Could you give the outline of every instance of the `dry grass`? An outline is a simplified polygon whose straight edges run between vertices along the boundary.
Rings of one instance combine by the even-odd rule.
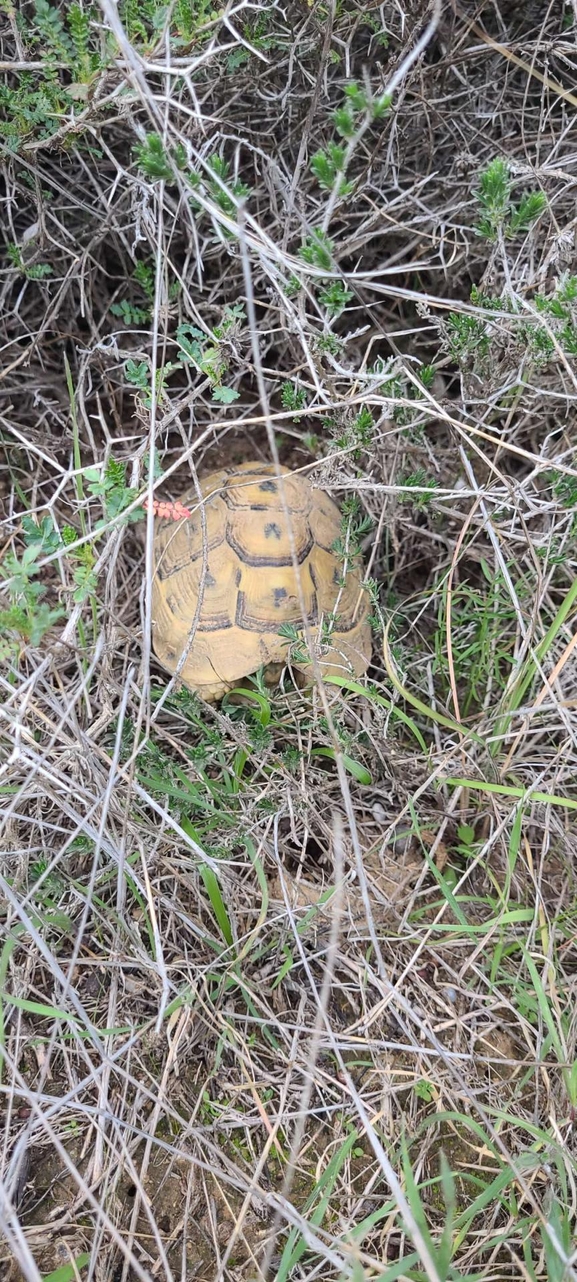
[[[4,3],[2,355],[0,417],[2,526],[0,984],[1,1109],[0,1275],[11,1282],[154,1282],[499,1279],[564,1282],[577,1278],[575,1120],[577,1101],[575,782],[577,767],[575,353],[575,4],[450,3],[234,5],[215,12],[202,0],[162,10],[155,0],[52,9]],[[209,464],[254,456],[301,467],[342,501],[364,549],[375,600],[375,654],[366,689],[257,690],[251,707],[206,708],[170,684],[151,653],[149,576],[152,524],[140,507],[145,493],[175,497]],[[332,143],[345,148],[350,192],[326,179]],[[509,165],[497,200],[484,178],[497,157]],[[201,356],[185,360],[185,324],[203,332]]]

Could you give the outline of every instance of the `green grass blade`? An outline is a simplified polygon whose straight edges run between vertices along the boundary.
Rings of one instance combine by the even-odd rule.
[[[358,1138],[358,1134],[355,1129],[347,1138],[343,1145],[335,1154],[329,1163],[308,1199],[303,1210],[303,1215],[310,1215],[310,1223],[316,1227],[321,1224],[328,1208],[330,1197],[339,1173],[351,1150]],[[286,1282],[298,1262],[307,1249],[307,1243],[295,1227],[289,1233],[274,1282]]]
[[[577,603],[577,579],[575,579],[556,613],[552,622],[541,642],[537,645],[534,656],[529,656],[525,661],[518,679],[510,693],[507,702],[509,711],[514,711],[521,705],[537,671],[537,663],[542,663],[561,629]]]
[[[222,896],[218,879],[214,871],[207,865],[199,864],[199,871],[209,898],[215,918],[227,947],[233,947],[233,934],[228,914]]]
[[[551,1043],[554,1047],[557,1058],[560,1064],[564,1064],[567,1060],[567,1052],[561,1041],[556,1023],[553,1017],[551,1006],[546,994],[541,977],[532,956],[525,947],[521,946],[521,951],[525,961],[531,980],[543,1021],[550,1035]]]
[[[267,727],[271,720],[272,712],[270,704],[267,698],[258,691],[249,688],[245,689],[240,688],[236,688],[231,690],[222,702],[222,707],[225,709],[238,706],[231,703],[230,696],[240,696],[254,703],[258,709],[259,714],[258,718],[262,727]]]
[[[90,1261],[90,1255],[85,1252],[75,1258],[75,1260],[61,1266],[49,1274],[43,1276],[42,1282],[75,1282],[79,1270],[84,1268]]]
[[[20,937],[25,933],[25,927],[22,923],[13,927],[5,941],[0,956],[0,1084],[2,1080],[4,1061],[5,1035],[4,1006],[5,999],[11,1002],[10,995],[5,992],[7,973],[11,955],[19,941]]]
[[[372,777],[369,771],[360,763],[346,754],[342,753],[342,760],[346,770],[361,784],[368,785],[372,784]],[[311,750],[311,756],[321,756],[336,762],[336,753],[334,749],[329,747],[319,747]]]
[[[541,1230],[547,1271],[547,1282],[569,1282],[571,1275],[563,1257],[570,1258],[572,1253],[572,1234],[569,1216],[559,1205],[558,1201],[554,1198],[550,1206],[546,1222],[551,1229],[561,1249],[561,1254],[557,1249],[555,1242],[550,1238],[544,1226]]]
[[[480,736],[466,726],[435,710],[403,686],[396,672],[388,642],[389,623],[383,633],[383,654],[386,671],[392,684],[401,696],[427,718],[463,737],[479,744],[483,742]]]
[[[11,1005],[28,1013],[35,1014],[44,1018],[54,1019],[78,1023],[77,1017],[71,1013],[60,1009],[32,1001],[28,999],[21,998],[9,993],[4,990],[0,994],[1,998]]]
[[[444,783],[452,787],[459,787],[505,796],[517,798],[527,802],[538,802],[577,810],[577,800],[511,785],[492,783],[479,780],[471,780],[459,778],[445,778]]]
[[[269,902],[269,895],[268,884],[264,868],[253,843],[249,838],[245,838],[244,844],[255,872],[261,896],[261,904],[257,921],[239,954],[237,960],[240,961],[254,946],[266,920]]]
[[[387,709],[393,717],[403,723],[410,730],[425,755],[428,750],[425,740],[416,724],[403,710],[399,708],[390,700],[358,682],[348,678],[335,675],[330,675],[324,678],[326,684],[332,684],[351,693],[361,695],[374,704]]]

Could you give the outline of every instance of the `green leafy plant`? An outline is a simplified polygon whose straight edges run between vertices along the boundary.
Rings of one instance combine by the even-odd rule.
[[[227,405],[229,405],[239,398],[239,392],[229,387],[223,386],[219,386],[213,389],[212,401]]]
[[[164,181],[170,183],[175,181],[175,166],[159,135],[149,132],[144,140],[135,147],[135,158],[140,169],[146,177],[152,181]]]
[[[111,47],[103,48],[96,24],[91,24],[92,10],[77,4],[52,5],[46,0],[35,0],[25,31],[27,48],[31,56],[31,69],[16,73],[16,84],[9,83],[0,86],[0,135],[11,149],[18,150],[31,136],[38,141],[47,139],[62,129],[63,124],[74,122],[78,134],[83,128],[76,123],[77,103],[87,97],[90,82],[104,66]],[[20,11],[15,20],[21,22]]]
[[[511,210],[508,228],[508,234],[511,236],[530,229],[547,207],[547,199],[544,193],[540,192],[525,193],[516,207]]]
[[[212,398],[215,403],[228,405],[239,399],[240,392],[222,383],[228,367],[227,345],[244,315],[241,305],[224,309],[223,319],[213,333],[209,334],[188,322],[180,324],[176,331],[176,339],[179,349],[180,361],[166,363],[156,371],[156,392],[158,401],[162,400],[167,380],[174,371],[192,364],[208,381],[212,389]],[[148,360],[138,362],[130,360],[125,363],[124,370],[127,382],[138,389],[147,408],[152,405],[151,373]]]
[[[340,196],[348,195],[353,189],[354,184],[345,180],[344,173],[346,161],[345,148],[335,143],[329,143],[326,149],[317,151],[311,158],[310,167],[320,186],[326,190],[332,191],[336,187]]]
[[[409,503],[413,506],[419,508],[426,507],[431,500],[435,491],[439,486],[439,482],[422,468],[418,468],[412,472],[399,476],[399,485],[405,488],[418,490],[419,492],[414,494],[410,493],[406,494],[401,492],[398,497],[399,503]]]
[[[534,301],[536,309],[548,318],[549,326],[553,331],[560,345],[569,356],[577,356],[577,277],[568,275],[558,280],[551,295],[536,294]],[[527,326],[527,341],[539,342],[541,349],[546,357],[554,353],[554,344],[548,332],[538,330],[531,332]]]
[[[132,360],[125,362],[124,371],[128,383],[137,388],[148,397],[150,396],[149,371],[149,366],[147,361],[136,362]]]
[[[53,268],[47,263],[29,263],[24,259],[21,248],[15,244],[9,244],[7,248],[8,257],[13,267],[23,274],[28,280],[37,281],[46,279],[52,275]]]
[[[184,360],[193,363],[200,372],[206,375],[210,382],[218,383],[224,371],[224,363],[221,358],[219,349],[217,345],[206,347],[207,335],[196,327],[189,324],[181,324],[177,330],[176,337]]]
[[[155,290],[155,272],[153,264],[142,259],[136,262],[132,275],[135,281],[148,301],[153,303]]]
[[[199,36],[202,27],[217,15],[218,11],[214,5],[213,0],[176,0],[173,11],[173,23],[179,38],[179,43],[186,45]],[[211,33],[207,30],[207,36]]]
[[[363,14],[362,22],[364,26],[368,27],[373,34],[373,40],[379,46],[384,49],[389,48],[389,34],[383,26],[380,12],[375,12],[368,11]]]
[[[551,486],[554,495],[562,507],[569,509],[577,507],[577,479],[570,475],[553,470],[549,473],[547,478]]]
[[[497,156],[486,168],[480,176],[476,198],[481,208],[482,216],[477,228],[478,234],[491,241],[496,239],[500,231],[510,238],[523,231],[527,231],[540,216],[548,205],[545,194],[541,192],[525,193],[517,205],[512,203],[512,182],[510,168],[506,161]]]
[[[364,539],[373,530],[374,524],[372,516],[364,511],[360,500],[357,495],[353,494],[346,497],[341,504],[341,536],[333,545],[333,551],[343,560],[353,560],[361,554]]]
[[[354,137],[357,127],[357,120],[355,111],[351,102],[349,101],[339,108],[333,114],[333,120],[337,133],[344,139],[349,141]]]
[[[288,644],[287,660],[288,659],[296,664],[305,664],[309,662],[310,658],[301,630],[294,624],[290,622],[284,622],[279,625],[277,631],[279,636],[285,640]]]
[[[424,1103],[430,1103],[434,1098],[434,1089],[432,1083],[425,1079],[421,1079],[414,1083],[413,1090],[415,1096]]]
[[[126,484],[126,465],[110,456],[103,471],[97,468],[89,468],[83,471],[89,493],[94,497],[102,498],[103,518],[97,521],[94,527],[96,531],[102,529],[124,512],[136,498],[139,490]],[[139,507],[126,515],[126,521],[132,522],[141,520],[144,514],[143,509]]]
[[[432,387],[437,373],[436,368],[434,364],[428,364],[420,367],[417,371],[417,376],[421,384],[427,389]]]
[[[282,292],[288,299],[292,299],[298,295],[301,289],[301,282],[297,276],[293,275],[282,283]]]
[[[0,583],[5,585],[3,591],[7,598],[7,605],[0,609],[0,654],[5,658],[15,658],[24,641],[34,647],[39,645],[48,631],[65,614],[62,606],[50,606],[44,599],[48,588],[39,579],[40,570],[39,562],[46,556],[57,550],[61,542],[49,517],[44,517],[41,525],[37,525],[31,518],[27,517],[24,532],[26,544],[20,556],[11,551],[7,553],[0,568]]]
[[[205,375],[211,385],[213,401],[226,405],[233,403],[239,396],[239,392],[223,384],[222,380],[227,370],[228,363],[225,348],[222,341],[230,332],[240,318],[240,314],[227,309],[222,324],[212,337],[196,327],[187,323],[179,325],[176,335],[183,361],[193,364],[201,374]]]
[[[295,413],[303,410],[306,406],[307,398],[305,390],[297,388],[292,382],[285,380],[281,387],[281,401],[283,408]]]
[[[331,318],[336,318],[341,315],[354,295],[340,280],[333,280],[319,291],[319,300]]]
[[[0,83],[0,136],[11,151],[18,151],[24,141],[32,135],[39,140],[49,137],[56,132],[69,103],[67,95],[58,83],[48,79],[39,84],[38,78],[30,73],[24,73],[19,76],[17,88],[13,88]]]
[[[75,54],[74,44],[65,27],[63,19],[59,9],[51,6],[47,0],[35,0],[32,24],[42,43],[46,52],[50,55],[65,62],[73,61]]]
[[[486,314],[451,313],[440,326],[445,348],[462,370],[486,378],[496,369],[516,371],[540,368],[556,358],[559,347],[567,357],[577,357],[577,278],[568,275],[557,281],[551,294],[536,294],[532,302],[538,318],[527,320],[527,309],[520,310],[509,296],[496,297],[485,294],[475,286],[471,291],[471,302]],[[499,313],[493,320],[491,313]],[[539,321],[541,315],[547,324]]]
[[[147,361],[136,362],[130,359],[124,366],[124,371],[127,382],[138,389],[141,394],[143,403],[147,409],[152,407],[152,385],[150,365]],[[162,403],[164,397],[166,381],[175,370],[182,368],[180,362],[167,362],[156,371],[155,382],[156,398],[158,403]]]
[[[82,544],[78,547],[73,546],[78,540],[78,532],[71,525],[65,525],[62,531],[62,539],[65,546],[70,549],[68,557],[73,567],[73,580],[75,585],[73,593],[73,601],[77,604],[83,604],[88,598],[93,598],[97,587],[98,577],[94,567],[95,560],[93,548],[90,542]]]
[[[243,182],[232,177],[229,162],[221,154],[215,153],[206,160],[206,168],[201,171],[192,171],[189,175],[189,180],[192,190],[210,200],[229,218],[234,218],[239,201],[247,199],[251,193],[251,188]],[[230,228],[225,226],[219,218],[210,212],[214,228],[220,239],[228,240],[234,233]],[[209,213],[194,194],[190,198],[190,207],[199,218],[206,217]]]
[[[75,3],[70,6],[68,17],[68,23],[71,41],[74,49],[74,57],[77,79],[88,81],[98,66],[99,60],[97,52],[91,48],[91,12],[89,8],[81,8],[80,4]]]
[[[361,87],[356,81],[352,81],[344,89],[344,103],[333,114],[332,119],[338,134],[349,142],[353,139],[359,128],[361,118],[368,116],[372,120],[378,120],[384,117],[390,108],[392,100],[389,95],[382,95],[376,98],[372,98],[365,87]]]
[[[350,451],[353,461],[360,461],[363,452],[369,448],[373,442],[375,426],[373,417],[368,407],[364,407],[335,439],[335,447],[339,450],[345,450]]]
[[[320,353],[325,353],[336,358],[342,355],[346,345],[341,337],[331,332],[327,332],[318,336],[316,340],[316,347]]]
[[[328,235],[318,227],[306,239],[299,251],[300,256],[305,262],[329,271],[332,265],[333,244]]]
[[[241,302],[237,304],[227,305],[224,309],[220,323],[214,327],[214,336],[219,340],[229,340],[239,333],[242,322],[246,320],[246,314],[244,306]]]
[[[458,686],[462,716],[467,717],[482,707],[488,688],[492,688],[496,695],[504,689],[512,671],[515,631],[515,611],[502,575],[495,575],[484,559],[480,563],[481,574],[479,583],[462,581],[451,593],[451,650],[453,669]],[[450,679],[447,655],[446,631],[447,627],[447,599],[444,591],[439,605],[438,624],[435,640],[435,656],[434,671],[444,679],[448,691]]]
[[[211,25],[219,15],[211,0],[177,0],[168,10],[164,0],[119,0],[119,14],[131,43],[146,53],[153,49],[166,29],[173,49],[187,48],[192,43],[201,47],[205,39],[210,38]]]
[[[13,553],[7,554],[0,572],[0,578],[4,580],[9,600],[8,608],[0,611],[0,627],[13,636],[4,652],[13,654],[15,650],[14,634],[32,646],[38,646],[49,628],[66,613],[61,606],[51,607],[43,600],[47,590],[39,578],[41,560],[62,551],[64,562],[71,567],[73,584],[72,599],[75,604],[82,604],[89,598],[92,602],[94,623],[96,616],[95,594],[98,582],[92,540],[80,543],[78,532],[72,525],[64,525],[60,535],[49,516],[43,516],[39,523],[25,513],[21,522],[25,547],[20,559]],[[104,471],[91,467],[83,473],[90,496],[102,499],[104,516],[94,524],[94,538],[105,530],[110,522],[123,514],[139,492],[126,484],[125,465],[110,457]],[[140,507],[123,517],[126,522],[140,520],[144,514]]]
[[[451,355],[458,364],[466,364],[475,356],[486,357],[490,348],[490,339],[485,320],[468,314],[450,313],[447,323],[448,348]]]
[[[112,304],[109,311],[115,316],[121,319],[125,325],[129,326],[134,325],[143,325],[149,320],[150,314],[149,309],[141,308],[124,299],[121,302]]]
[[[155,295],[155,266],[151,263],[141,259],[136,262],[132,275],[132,280],[134,284],[144,297],[144,305],[125,298],[111,305],[110,310],[112,315],[119,318],[127,325],[145,325],[150,319],[152,306]],[[178,296],[181,288],[179,280],[175,280],[170,283],[168,290],[168,299],[173,302]]]
[[[412,368],[414,377],[410,377],[404,363],[396,358],[385,360],[378,358],[370,371],[371,379],[375,378],[377,394],[389,401],[388,412],[395,423],[400,426],[411,430],[407,434],[407,438],[416,443],[422,444],[423,438],[423,429],[430,417],[427,404],[423,405],[423,394],[421,389],[430,389],[436,376],[436,368],[433,363]]]
[[[26,547],[39,547],[44,556],[48,556],[58,551],[62,545],[62,541],[50,516],[44,516],[40,522],[36,521],[26,512],[22,518],[22,525],[24,540]]]
[[[231,215],[235,212],[237,202],[249,196],[251,191],[250,187],[238,180],[231,180],[230,173],[230,165],[224,157],[214,154],[207,162],[209,168],[216,177],[208,180],[208,190],[211,197],[224,213]]]

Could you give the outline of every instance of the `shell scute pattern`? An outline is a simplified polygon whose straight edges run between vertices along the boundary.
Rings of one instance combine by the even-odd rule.
[[[271,510],[263,511],[253,509],[242,509],[228,513],[226,536],[227,541],[241,559],[254,567],[275,567],[292,566],[291,542],[287,519],[284,512],[275,509],[273,518]],[[290,512],[290,520],[296,557],[299,564],[303,564],[313,545],[313,538],[307,517],[303,514]]]
[[[311,532],[314,543],[328,552],[334,557],[332,550],[335,540],[340,537],[341,517],[339,508],[328,495],[319,491],[319,501],[312,506],[309,519]]]
[[[334,620],[329,644],[316,649],[322,673],[363,674],[369,663],[371,647],[368,597],[354,568],[343,578],[343,567],[332,549],[341,532],[339,507],[322,491],[314,489],[306,478],[281,468],[282,481],[273,465],[249,463],[213,472],[200,483],[205,519],[201,520],[197,490],[189,490],[181,499],[193,515],[176,523],[160,519],[155,522],[153,597],[153,644],[159,660],[173,673],[180,664],[179,675],[184,684],[213,699],[262,665],[283,663],[288,657],[287,643],[279,633],[280,624],[303,625],[303,608],[315,641],[319,640],[319,624],[330,615]],[[293,550],[298,565],[298,582],[293,559]],[[309,665],[299,662],[297,666],[306,672]],[[203,547],[203,523],[206,536],[206,553]]]
[[[254,465],[250,464],[246,469],[235,469],[234,474],[227,475],[223,482],[222,496],[227,506],[232,509],[272,510],[277,511],[282,510],[282,499],[279,480],[273,465]],[[309,482],[301,476],[284,472],[283,489],[285,499],[288,509],[294,514],[298,513],[307,514],[311,509],[312,494]]]
[[[196,491],[188,491],[186,495],[187,501],[193,510],[193,515],[176,523],[169,520],[159,520],[155,521],[156,573],[160,580],[169,579],[183,571],[192,562],[203,556],[204,531]],[[204,519],[207,549],[210,551],[225,542],[226,536],[225,507],[219,498],[214,498],[204,504]]]

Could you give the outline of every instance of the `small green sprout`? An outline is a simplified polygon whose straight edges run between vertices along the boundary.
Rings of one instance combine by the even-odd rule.
[[[335,280],[329,282],[319,293],[319,300],[331,318],[338,318],[346,308],[348,303],[354,296],[352,292],[339,280]]]
[[[21,249],[17,244],[8,244],[7,251],[8,258],[14,268],[15,268],[30,281],[40,281],[46,279],[52,275],[53,268],[48,263],[28,264],[23,257]]]
[[[282,383],[281,390],[281,402],[283,407],[293,413],[303,410],[306,406],[307,398],[305,390],[297,388],[294,384],[287,380]]]
[[[546,194],[539,192],[525,193],[517,206],[511,202],[512,184],[509,165],[501,157],[496,157],[481,174],[476,196],[482,212],[482,217],[477,229],[478,234],[490,241],[494,241],[500,232],[511,238],[520,232],[529,230],[547,206]]]
[[[300,257],[307,263],[329,271],[332,265],[333,244],[326,233],[319,228],[313,231],[299,251]]]
[[[399,478],[399,485],[405,488],[418,490],[420,492],[413,494],[399,494],[399,503],[408,503],[417,508],[424,508],[431,500],[434,492],[439,486],[439,482],[434,478],[429,476],[423,468],[418,469]]]
[[[137,145],[135,149],[135,156],[139,167],[146,177],[153,181],[159,181],[174,182],[174,168],[165,150],[163,142],[159,135],[149,132],[143,142]]]
[[[346,157],[344,147],[331,142],[326,149],[317,151],[311,159],[310,167],[320,186],[326,190],[331,191],[337,186],[340,197],[351,193],[354,185],[343,177]]]

